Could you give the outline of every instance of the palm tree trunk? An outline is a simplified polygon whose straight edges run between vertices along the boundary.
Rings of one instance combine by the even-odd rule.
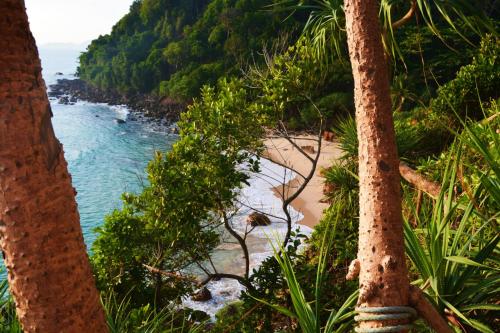
[[[18,317],[25,332],[57,333],[62,332],[108,332],[106,322],[87,256],[80,225],[75,196],[61,145],[55,137],[51,122],[51,109],[47,98],[45,84],[41,76],[41,66],[34,39],[31,34],[23,0],[0,0],[0,207],[0,244],[4,253],[11,293],[15,300]]]
[[[355,265],[359,270],[360,296],[358,302],[358,308],[374,307],[405,306],[409,305],[409,284],[407,268],[405,263],[399,173],[399,165],[392,114],[388,70],[381,38],[381,30],[378,18],[378,0],[346,0],[345,4],[347,32],[350,58],[354,75],[356,115],[359,144],[359,164],[360,208],[358,260]],[[407,320],[384,321],[364,321],[359,324],[362,329],[406,324]]]

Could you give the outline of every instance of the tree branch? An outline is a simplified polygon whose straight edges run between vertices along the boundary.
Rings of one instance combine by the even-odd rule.
[[[301,177],[301,178],[305,179],[306,177],[301,173],[295,169],[291,166],[286,165],[285,163],[280,163],[282,162],[277,161],[265,156],[263,156],[264,158],[273,162],[273,163],[278,165],[295,173]]]
[[[286,222],[287,221],[285,218],[271,214],[255,208],[240,201],[241,200],[236,200],[236,202],[237,202],[243,206],[258,213],[268,216],[273,218],[282,220]]]
[[[285,139],[294,147],[304,156],[312,163],[313,162],[313,158],[310,157],[308,153],[303,150],[294,140],[294,137],[291,137],[288,133],[285,126],[281,120],[279,123],[283,130],[283,138]]]
[[[322,141],[323,119],[321,118],[319,129],[318,140],[318,147],[315,158],[313,159],[308,156],[307,157],[311,160],[312,164],[309,174],[304,179],[304,181],[294,193],[290,196],[285,197],[283,194],[283,203],[282,208],[287,218],[288,225],[287,232],[283,244],[283,248],[285,248],[291,236],[291,224],[292,222],[288,207],[303,191],[314,176],[316,169],[317,164],[321,155]]]
[[[221,212],[223,217],[225,228],[238,242],[240,245],[244,254],[245,264],[245,274],[244,279],[247,283],[248,282],[250,261],[248,248],[245,241],[231,226],[225,210],[221,207]]]
[[[435,199],[438,198],[441,191],[441,187],[438,183],[431,181],[427,179],[423,176],[419,174],[414,170],[407,165],[400,161],[399,168],[401,177],[411,184],[415,186],[417,189],[426,193]]]
[[[417,2],[416,0],[412,0],[412,3],[410,8],[408,12],[400,19],[392,24],[392,29],[397,29],[409,22],[410,20],[414,15],[417,9]]]
[[[418,287],[414,286],[410,286],[410,303],[415,310],[416,310],[420,317],[424,319],[430,327],[438,333],[453,333],[453,330],[449,326],[446,321],[441,315],[434,307],[425,297],[422,291]]]
[[[200,283],[200,286],[203,286],[210,282],[211,280],[225,278],[237,280],[240,284],[244,286],[249,290],[254,290],[254,288],[248,280],[241,276],[233,274],[223,273],[217,273],[215,274],[211,274],[204,280]]]
[[[170,272],[164,271],[162,270],[146,264],[142,264],[142,266],[146,268],[149,271],[154,274],[157,274],[168,277],[183,280],[193,280],[193,277],[189,276],[185,276],[177,272]]]

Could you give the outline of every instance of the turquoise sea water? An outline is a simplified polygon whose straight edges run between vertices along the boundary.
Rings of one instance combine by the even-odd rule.
[[[64,147],[65,155],[77,194],[77,200],[81,217],[81,223],[86,243],[89,248],[96,236],[93,230],[103,222],[104,216],[121,205],[120,196],[125,191],[139,191],[145,180],[145,168],[156,150],[167,150],[177,138],[147,123],[134,121],[128,121],[122,124],[118,123],[115,119],[126,119],[128,110],[123,107],[111,107],[107,105],[82,102],[72,105],[62,105],[52,99],[51,104],[54,116],[53,123],[56,135]],[[41,47],[40,52],[42,60],[44,78],[48,86],[61,76],[54,75],[58,72],[64,73],[64,77],[69,77],[76,71],[76,58],[80,50],[64,47],[45,48]]]

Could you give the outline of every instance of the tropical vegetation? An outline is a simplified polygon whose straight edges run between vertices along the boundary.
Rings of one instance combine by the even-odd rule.
[[[357,258],[361,202],[359,142],[365,140],[355,121],[354,79],[349,62],[343,2],[335,0],[308,1],[226,0],[199,1],[137,0],[109,34],[94,40],[80,58],[79,76],[89,84],[104,91],[113,91],[123,95],[151,94],[187,103],[178,123],[179,139],[169,152],[157,152],[147,168],[148,181],[141,193],[123,193],[123,206],[106,217],[89,256],[110,332],[353,332],[360,289],[355,281],[346,281],[350,263]],[[496,332],[500,324],[500,245],[499,229],[500,195],[500,44],[496,1],[484,0],[471,5],[469,1],[381,1],[380,21],[383,43],[390,87],[390,110],[399,161],[412,171],[415,178],[392,179],[401,189],[404,246],[411,290],[418,290],[452,332]],[[271,134],[290,139],[296,133],[319,133],[332,131],[343,156],[321,172],[325,179],[325,199],[330,205],[309,238],[292,229],[288,203],[283,204],[284,222],[288,229],[285,239],[272,240],[276,253],[251,272],[247,236],[253,230],[236,231],[231,221],[241,208],[237,195],[251,177],[261,171],[264,136]],[[182,300],[211,281],[223,278],[236,280],[244,289],[238,301],[228,304],[214,317],[182,307]],[[242,250],[245,266],[240,274],[219,271],[212,259],[215,250],[227,236]],[[5,280],[0,286],[0,332],[21,332],[13,302],[7,294]],[[431,332],[427,324],[414,317],[413,332]],[[430,192],[426,184],[439,190]]]

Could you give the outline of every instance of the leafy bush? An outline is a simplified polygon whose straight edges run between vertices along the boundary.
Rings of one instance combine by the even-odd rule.
[[[232,209],[239,188],[245,183],[250,175],[240,166],[248,164],[248,170],[254,171],[258,169],[258,163],[250,152],[258,149],[263,133],[262,124],[267,121],[267,116],[259,107],[252,103],[240,80],[222,81],[218,89],[207,87],[203,88],[202,99],[194,103],[183,115],[178,125],[180,129],[180,139],[167,154],[158,153],[148,166],[148,184],[140,194],[125,194],[123,198],[123,208],[108,216],[103,226],[98,229],[99,234],[93,246],[92,261],[100,290],[112,289],[121,298],[132,289],[130,296],[134,304],[150,304],[163,305],[178,299],[192,290],[194,279],[187,273],[190,266],[207,260],[210,252],[220,241],[221,216]]]
[[[247,76],[249,85],[257,91],[258,102],[282,114],[282,118],[292,129],[301,130],[316,130],[317,124],[330,122],[336,117],[347,114],[353,110],[353,84],[352,75],[349,68],[345,63],[335,62],[326,67],[322,67],[314,55],[310,43],[302,37],[298,42],[282,53],[266,55],[266,66],[262,67],[258,66],[251,69]]]
[[[160,308],[156,308],[148,304],[140,307],[133,307],[130,298],[126,297],[121,300],[117,299],[115,294],[112,292],[102,296],[102,300],[110,333],[192,333],[203,332],[203,323],[197,325],[190,317],[189,311],[180,310],[170,307]]]
[[[352,328],[352,318],[355,312],[351,310],[357,299],[358,295],[357,291],[350,295],[344,303],[336,309],[331,309],[326,321],[322,321],[322,312],[324,312],[323,299],[322,295],[327,287],[330,288],[329,283],[327,285],[328,275],[327,268],[330,264],[328,259],[332,250],[332,246],[333,242],[336,237],[336,222],[323,232],[321,245],[317,259],[318,259],[314,283],[307,283],[307,290],[312,284],[313,300],[311,303],[307,301],[306,294],[296,273],[297,266],[290,258],[284,249],[275,249],[275,258],[282,272],[288,288],[292,306],[292,309],[271,303],[267,300],[260,299],[259,301],[271,307],[284,315],[296,320],[304,333],[321,333],[346,332]]]
[[[437,307],[457,329],[464,326],[469,326],[481,332],[494,332],[495,316],[494,311],[500,311],[498,304],[498,285],[500,281],[498,253],[500,238],[498,234],[498,204],[500,189],[499,178],[500,174],[498,144],[498,134],[494,131],[499,122],[494,119],[484,125],[466,126],[463,133],[446,156],[446,166],[443,176],[443,185],[441,193],[435,204],[413,211],[419,226],[414,229],[406,222],[405,227],[405,235],[407,252],[416,270],[418,277],[415,282],[423,288]],[[481,171],[477,170],[475,164],[469,165],[472,156],[484,163]],[[469,180],[464,179],[463,174],[470,174]]]
[[[438,96],[432,101],[431,105],[432,111],[438,114],[452,115],[456,112],[461,119],[468,117],[479,119],[483,117],[481,101],[488,102],[492,99],[496,100],[500,95],[500,39],[491,35],[487,35],[483,40],[480,48],[470,65],[465,66],[460,69],[455,78],[438,89]]]

